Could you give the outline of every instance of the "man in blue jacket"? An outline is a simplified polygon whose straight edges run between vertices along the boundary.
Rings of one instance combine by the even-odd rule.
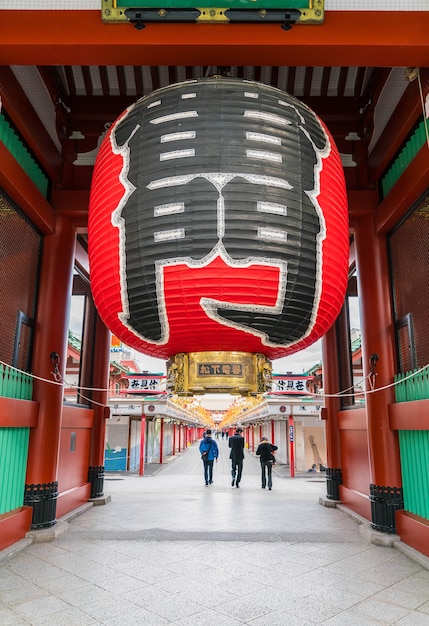
[[[209,428],[205,434],[204,438],[200,441],[199,449],[204,466],[204,477],[206,486],[213,483],[213,468],[214,458],[217,462],[219,452],[218,451],[218,447],[216,441],[212,437],[212,432]]]

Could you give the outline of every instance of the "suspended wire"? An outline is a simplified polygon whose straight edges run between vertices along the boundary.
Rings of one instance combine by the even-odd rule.
[[[54,369],[51,373],[55,380],[46,379],[20,369],[0,360],[0,364],[1,364],[17,372],[36,380],[46,383],[64,387],[64,389],[78,390],[80,397],[94,404],[105,407],[111,405],[100,403],[82,394],[80,390],[94,392],[109,392],[113,391],[109,388],[82,387],[76,384],[67,382],[62,376],[58,369],[57,365],[55,365]],[[167,394],[160,394],[161,397],[150,398],[151,403],[155,403],[165,397]],[[144,400],[149,400],[146,396]]]
[[[13,366],[1,360],[0,359],[0,364],[2,364],[8,368],[32,378],[36,380],[50,384],[59,385],[63,386],[67,389],[77,389],[87,391],[108,392],[112,392],[111,388],[102,388],[88,387],[80,386],[74,383],[70,383],[60,375],[62,374],[55,368],[52,374],[55,380],[48,379],[39,377],[33,374],[20,369]]]
[[[33,378],[35,380],[39,380],[39,381],[51,384],[62,386],[63,384],[61,381],[51,380],[39,377],[35,375],[20,369],[11,365],[7,363],[2,360],[0,360],[0,364],[4,365],[10,369],[29,377]],[[54,370],[52,373],[53,377],[54,375]]]
[[[368,394],[376,392],[385,390],[395,386],[413,377],[429,367],[429,363],[427,364],[416,371],[411,373],[400,380],[376,389],[369,391],[365,392]]]
[[[385,390],[394,387],[413,377],[420,373],[429,367],[429,363],[424,366],[406,376],[400,380],[394,382],[386,385],[382,387],[374,388],[370,390],[365,390],[360,392],[360,394],[367,395]],[[329,397],[331,398],[352,396],[358,394],[343,394],[342,392],[338,392],[335,394],[324,394],[324,397]],[[373,374],[368,374],[365,380],[369,378]],[[374,375],[377,376],[376,372]]]
[[[89,397],[84,395],[81,393],[79,393],[80,398],[84,399],[91,403],[92,404],[106,408],[109,408],[110,406],[110,405],[105,403],[101,403]]]
[[[358,389],[359,385],[360,385],[366,381],[369,375],[361,380],[347,388],[334,394],[329,394],[323,393],[323,398],[324,397],[334,398],[337,397],[352,397],[356,395],[364,395],[365,391],[362,389]],[[310,393],[310,395],[316,398],[321,396],[322,394]],[[346,393],[354,389],[356,390],[350,393]]]
[[[375,388],[373,387],[369,390],[356,389],[354,393],[345,393],[357,387],[373,376],[377,376],[377,372],[370,373],[360,381],[348,388],[330,395],[326,393],[321,394],[308,392],[308,396],[316,398],[335,398],[352,397],[358,395],[367,395],[392,388],[417,375],[429,367],[429,363],[409,374],[400,380],[393,382],[382,387]],[[45,383],[64,386],[65,389],[71,389],[79,391],[80,396],[88,401],[101,406],[110,406],[105,404],[97,402],[80,393],[81,390],[87,391],[108,392],[113,391],[109,388],[83,387],[67,382],[55,368],[52,374],[55,378],[59,376],[59,380],[51,380],[39,377],[33,374],[24,371],[5,362],[0,359],[1,364],[15,371]],[[150,401],[154,403],[165,398],[168,394],[161,393],[159,396],[151,397]]]

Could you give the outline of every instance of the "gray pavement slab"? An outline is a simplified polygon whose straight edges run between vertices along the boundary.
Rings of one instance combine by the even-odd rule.
[[[309,626],[314,624],[364,626],[376,624],[429,625],[429,572],[423,559],[413,559],[393,545],[376,545],[370,541],[370,533],[359,532],[362,520],[355,519],[345,511],[319,505],[326,492],[325,476],[318,474],[304,474],[290,479],[288,467],[275,467],[272,491],[261,489],[259,460],[247,450],[240,489],[232,487],[227,442],[219,439],[220,457],[214,469],[214,483],[206,488],[197,443],[144,476],[108,474],[105,481],[106,505],[82,509],[81,514],[61,521],[68,528],[47,542],[23,542],[20,548],[0,556],[0,624],[132,626],[136,625],[227,626]]]

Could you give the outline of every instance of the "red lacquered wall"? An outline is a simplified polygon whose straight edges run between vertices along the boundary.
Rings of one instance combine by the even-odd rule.
[[[365,409],[356,409],[347,411],[339,411],[339,418],[342,476],[342,483],[340,487],[341,502],[367,519],[371,521],[371,505],[369,497],[370,473]]]
[[[90,450],[91,430],[93,426],[93,410],[65,405],[63,409],[63,416],[60,440],[60,450],[58,472],[58,484],[59,494],[57,502],[57,519],[79,506],[87,502],[90,496],[90,485],[88,481],[88,471]]]

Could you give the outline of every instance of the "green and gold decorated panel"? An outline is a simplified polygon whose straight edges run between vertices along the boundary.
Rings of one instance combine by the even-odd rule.
[[[170,359],[167,366],[167,388],[169,392],[181,395],[187,395],[211,393],[226,393],[246,395],[264,393],[271,389],[272,373],[271,363],[264,355],[244,352],[218,351],[210,351],[194,353],[180,353]]]
[[[101,0],[102,21],[107,22],[200,22],[250,22],[267,23],[287,21],[291,24],[319,24],[324,22],[324,0],[154,0]]]

